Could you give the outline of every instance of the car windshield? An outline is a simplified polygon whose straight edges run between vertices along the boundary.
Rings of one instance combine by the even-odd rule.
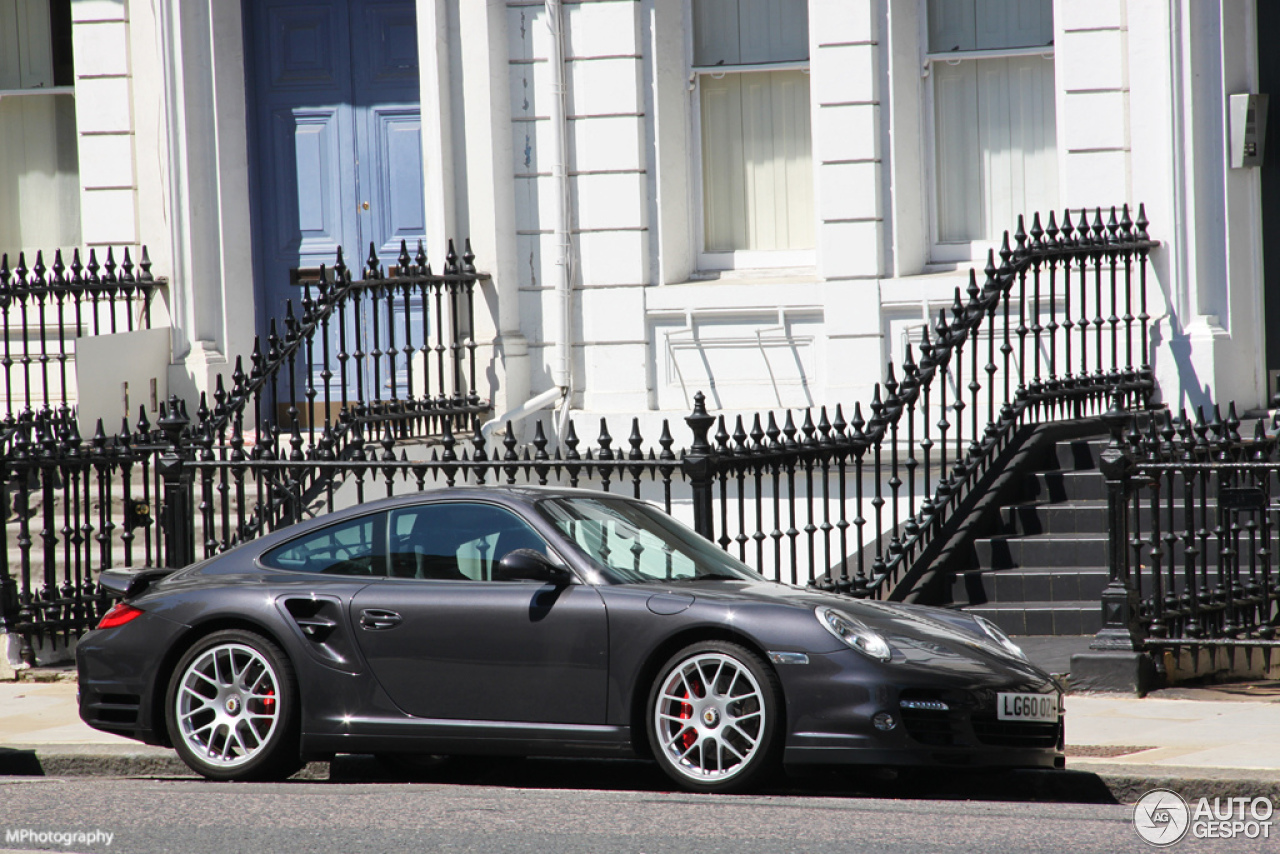
[[[548,499],[538,503],[540,511],[612,580],[616,582],[689,581],[721,579],[759,581],[762,577],[742,563],[661,511],[641,503],[617,498],[593,498],[576,497]]]

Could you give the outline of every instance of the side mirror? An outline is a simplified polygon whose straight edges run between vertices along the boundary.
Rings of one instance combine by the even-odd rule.
[[[498,562],[494,575],[496,581],[533,581],[549,583],[559,586],[568,585],[573,577],[568,569],[554,564],[542,553],[533,549],[521,548],[508,553]]]

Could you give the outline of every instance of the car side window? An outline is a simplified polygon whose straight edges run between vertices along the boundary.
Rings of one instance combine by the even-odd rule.
[[[324,574],[350,576],[383,576],[387,575],[386,530],[387,513],[376,513],[341,522],[307,534],[269,551],[262,556],[263,563],[274,568]]]
[[[494,580],[494,566],[504,556],[515,549],[528,548],[547,554],[547,543],[523,519],[506,509],[492,505],[461,502],[443,502],[392,510],[389,531],[389,563],[391,576],[399,578],[487,581]]]
[[[696,575],[696,566],[691,558],[674,550],[656,534],[617,518],[602,518],[569,522],[560,526],[585,551],[609,567],[635,573],[642,577],[654,579],[670,579],[691,578]]]

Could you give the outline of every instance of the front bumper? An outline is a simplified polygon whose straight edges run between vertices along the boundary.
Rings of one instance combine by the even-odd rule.
[[[788,731],[783,762],[794,765],[815,764],[888,765],[972,768],[1064,768],[1065,718],[1060,714],[1056,722],[1001,721],[997,717],[996,700],[999,692],[1061,694],[1052,679],[1033,667],[1011,664],[986,670],[975,666],[918,667],[872,662],[854,651],[809,656],[809,664],[777,668],[787,696]],[[891,715],[895,725],[889,730],[878,729],[872,721],[879,712]]]

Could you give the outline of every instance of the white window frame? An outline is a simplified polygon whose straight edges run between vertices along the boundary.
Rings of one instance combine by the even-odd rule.
[[[702,149],[701,79],[705,76],[720,78],[729,73],[798,70],[810,75],[810,60],[708,67],[694,65],[693,1],[687,0],[683,5],[685,32],[690,35],[685,41],[687,88],[689,94],[691,182],[689,190],[693,224],[695,269],[700,272],[714,272],[751,269],[772,270],[792,268],[811,268],[816,266],[816,249],[706,251]],[[818,232],[816,197],[813,211],[815,240]],[[809,105],[811,124],[813,119],[812,98]],[[811,131],[811,157],[814,144]]]
[[[999,245],[999,236],[969,241],[940,241],[940,217],[938,189],[936,108],[933,65],[940,62],[953,63],[993,58],[1011,58],[1027,56],[1040,56],[1055,62],[1055,89],[1057,77],[1055,45],[954,52],[930,52],[929,47],[929,17],[928,0],[919,0],[917,20],[919,41],[922,56],[921,73],[925,81],[922,90],[924,156],[928,206],[928,258],[930,265],[945,266],[985,261],[988,249]],[[1062,197],[1062,172],[1058,169],[1058,197]],[[1012,230],[1016,224],[1011,222],[1000,227]]]

